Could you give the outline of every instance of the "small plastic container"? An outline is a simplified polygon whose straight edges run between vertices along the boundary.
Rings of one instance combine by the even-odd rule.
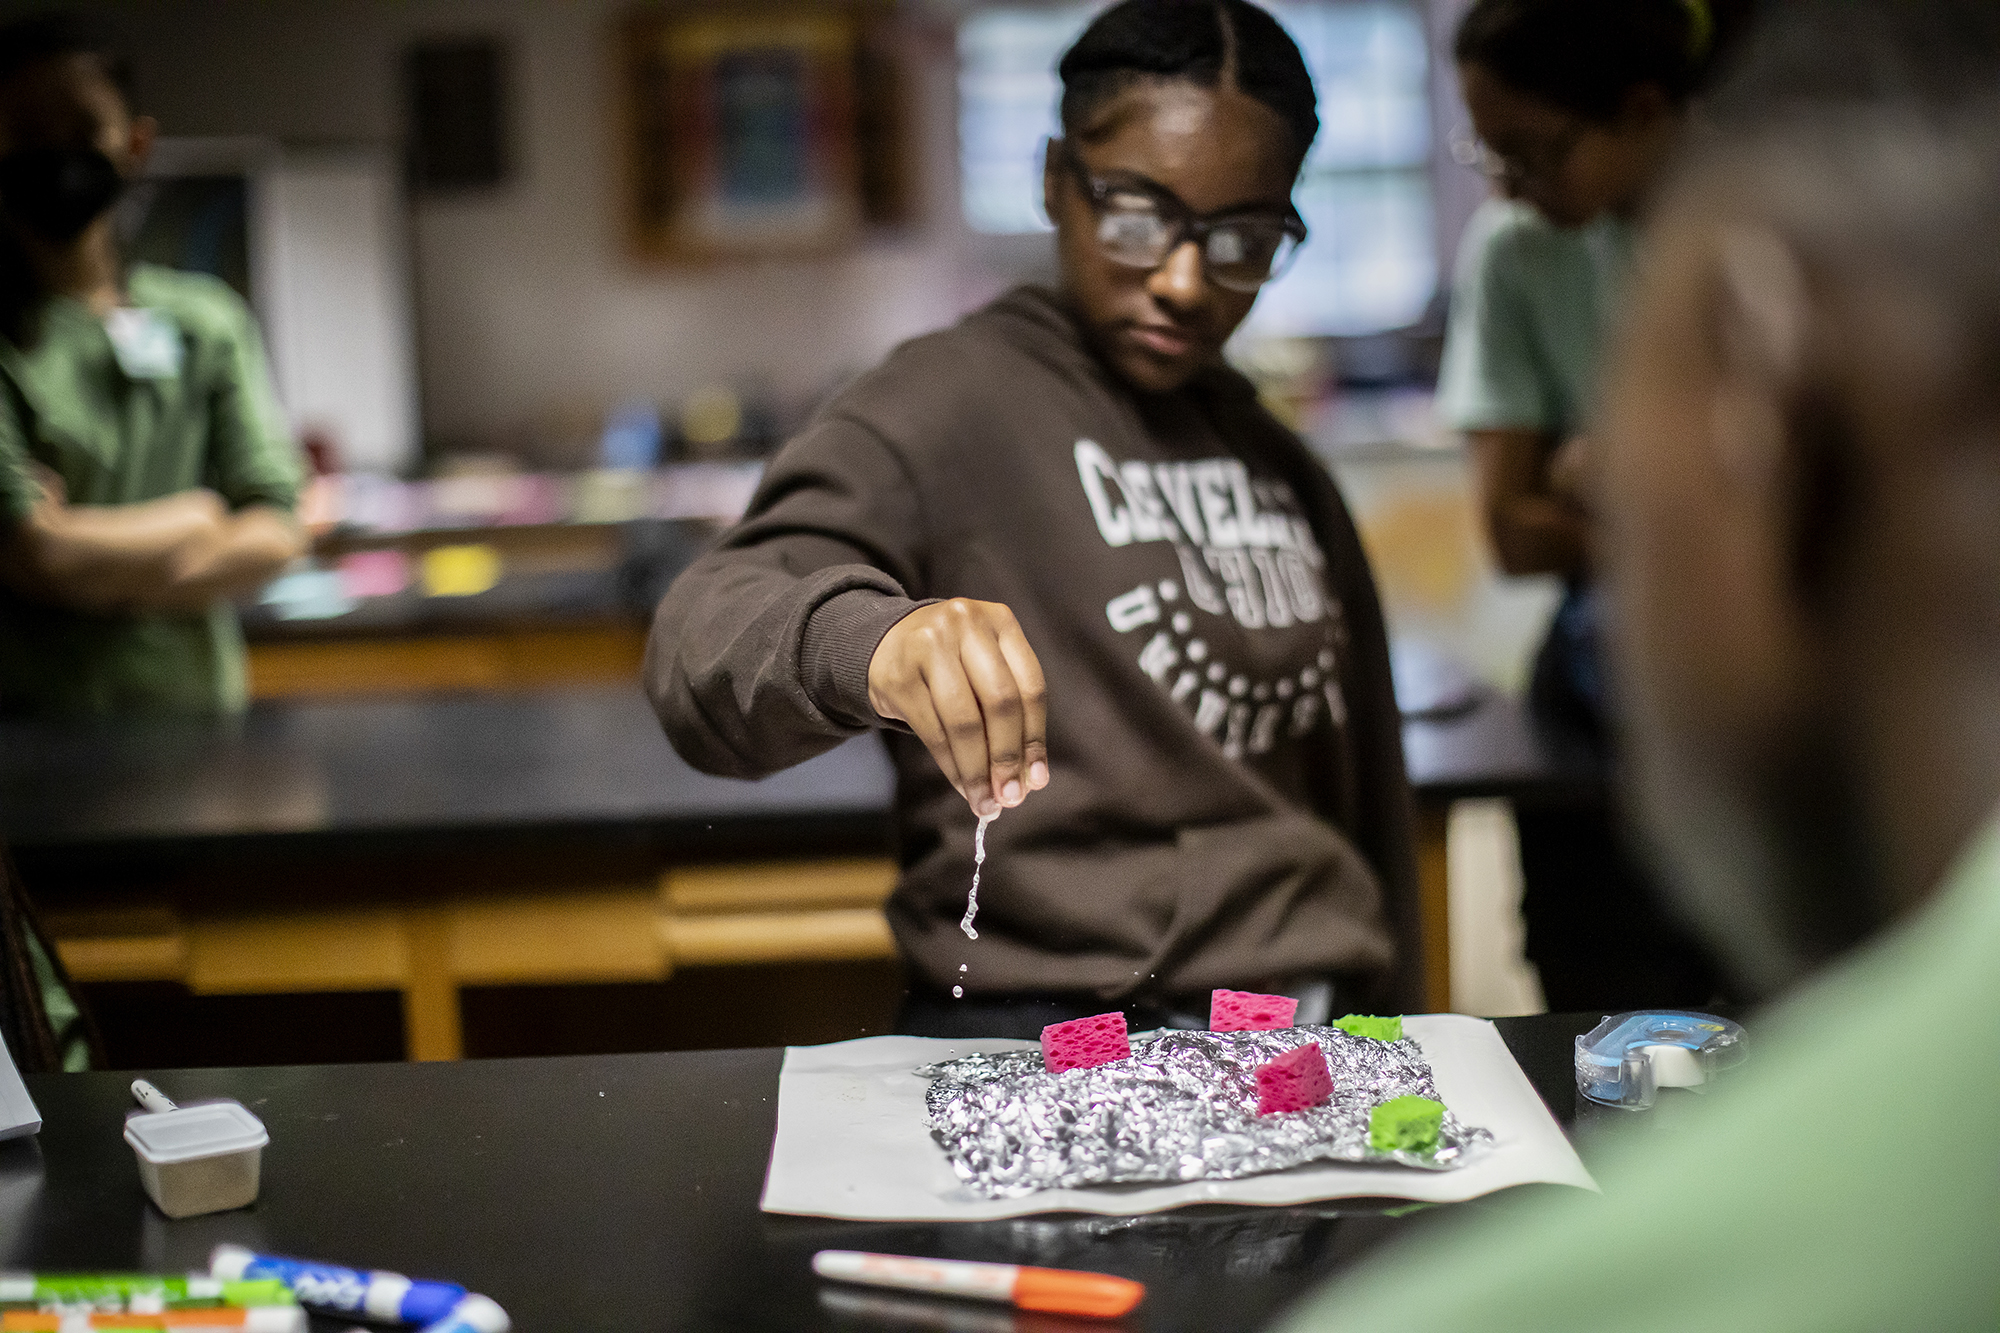
[[[136,1154],[139,1173],[146,1192],[165,1215],[177,1219],[244,1207],[255,1201],[259,1190],[262,1151],[270,1139],[264,1124],[236,1100],[221,1100],[164,1111],[135,1113],[127,1119],[123,1135]]]

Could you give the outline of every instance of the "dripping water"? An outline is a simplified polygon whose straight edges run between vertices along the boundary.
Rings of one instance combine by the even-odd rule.
[[[977,940],[978,933],[973,924],[978,910],[978,890],[981,870],[985,857],[984,841],[987,827],[998,815],[998,811],[980,817],[975,835],[974,873],[966,910],[960,924],[961,929],[969,940]],[[963,985],[954,985],[952,991],[954,998],[963,998]],[[962,963],[959,968],[961,974],[968,970],[967,965]]]
[[[998,817],[997,811],[980,817],[975,837],[975,868],[966,911],[959,925],[969,940],[977,940],[978,934],[973,924],[978,910],[978,890],[981,870],[985,857],[984,841],[988,825]]]

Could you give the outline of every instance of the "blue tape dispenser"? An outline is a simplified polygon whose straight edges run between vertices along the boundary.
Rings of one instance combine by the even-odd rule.
[[[1604,1105],[1642,1110],[1653,1105],[1660,1087],[1699,1087],[1742,1061],[1747,1054],[1744,1031],[1738,1023],[1713,1015],[1691,1011],[1656,1010],[1628,1012],[1610,1016],[1575,1042],[1576,1087],[1582,1096]]]

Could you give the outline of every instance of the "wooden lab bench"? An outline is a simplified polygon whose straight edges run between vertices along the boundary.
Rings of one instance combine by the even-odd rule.
[[[158,723],[81,730],[15,723],[0,727],[0,821],[65,962],[79,981],[170,981],[203,995],[399,990],[408,1055],[452,1060],[461,1054],[460,987],[663,980],[679,967],[892,958],[895,950],[879,908],[893,882],[888,811],[893,779],[880,746],[865,738],[758,784],[701,776],[675,756],[634,686],[478,696],[260,704],[232,727]]]

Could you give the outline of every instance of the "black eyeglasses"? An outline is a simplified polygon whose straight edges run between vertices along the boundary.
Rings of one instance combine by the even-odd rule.
[[[1295,209],[1244,211],[1205,217],[1196,214],[1172,192],[1140,177],[1123,174],[1096,177],[1063,143],[1050,148],[1060,154],[1097,215],[1096,239],[1102,252],[1114,262],[1135,268],[1156,269],[1181,245],[1191,241],[1199,248],[1208,278],[1225,289],[1248,293],[1281,275],[1307,237],[1307,227]]]

